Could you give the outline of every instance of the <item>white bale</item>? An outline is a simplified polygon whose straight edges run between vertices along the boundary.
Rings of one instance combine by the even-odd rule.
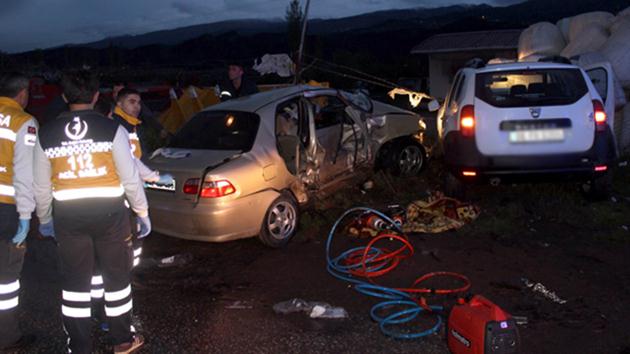
[[[630,88],[630,22],[618,28],[615,33],[613,33],[602,47],[600,51],[611,64],[621,84],[625,88]]]
[[[556,23],[556,25],[561,32],[566,42],[570,41],[569,40],[569,32],[570,24],[572,17],[567,17],[560,20]]]
[[[559,55],[562,50],[566,45],[566,43],[560,30],[554,24],[547,22],[540,22],[530,26],[522,32],[519,38],[518,55],[520,62],[524,58],[534,55],[548,56],[555,55]]]
[[[609,28],[610,33],[613,33],[617,31],[626,25],[630,23],[630,12],[629,14],[623,15],[621,14],[616,17],[615,18]]]
[[[620,11],[617,15],[618,16],[630,16],[630,7],[628,7],[625,9]]]
[[[590,52],[594,52],[600,49],[608,39],[609,35],[608,31],[603,27],[597,24],[592,24],[594,25],[585,28],[581,31],[576,39],[568,43],[568,44],[562,51],[560,55],[569,58],[578,55]]]
[[[545,55],[533,54],[519,59],[518,61],[521,62],[537,62],[541,59],[547,56]]]
[[[569,29],[569,42],[579,39],[580,32],[584,30],[584,29],[593,25],[599,25],[607,29],[609,28],[612,23],[615,16],[609,12],[599,11],[581,14],[576,16],[571,19]]]

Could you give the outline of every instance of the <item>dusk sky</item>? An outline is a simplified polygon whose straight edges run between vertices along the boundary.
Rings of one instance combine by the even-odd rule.
[[[84,43],[98,40],[108,37],[129,34],[138,34],[159,30],[232,19],[256,18],[261,19],[281,19],[290,0],[192,0],[184,1],[160,0],[2,0],[2,10],[0,14],[0,51],[9,52],[17,52],[40,48],[45,48],[70,43]],[[476,4],[485,2],[494,5],[509,5],[520,0],[350,0],[346,1],[334,0],[311,0],[311,18],[327,18],[342,17],[386,9],[443,6],[461,3]]]

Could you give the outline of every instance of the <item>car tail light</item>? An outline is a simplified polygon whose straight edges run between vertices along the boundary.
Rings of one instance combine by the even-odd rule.
[[[189,179],[184,183],[183,190],[184,194],[191,194],[195,195],[198,193],[199,189],[200,179],[198,178],[192,178],[194,179]]]
[[[599,166],[595,166],[594,169],[595,172],[603,172],[607,171],[608,168],[607,165],[597,165]]]
[[[475,129],[475,124],[474,105],[466,105],[461,109],[460,116],[460,130],[463,136],[473,136]]]
[[[593,103],[594,115],[596,125],[596,129],[599,131],[603,131],[606,129],[606,125],[607,117],[603,104],[598,100],[593,100],[592,103]]]
[[[474,171],[470,170],[464,170],[463,172],[462,170],[462,175],[466,177],[474,177],[478,174]]]
[[[235,187],[227,180],[218,180],[216,181],[204,181],[201,191],[200,196],[203,198],[216,198],[226,196],[235,193],[236,191]]]

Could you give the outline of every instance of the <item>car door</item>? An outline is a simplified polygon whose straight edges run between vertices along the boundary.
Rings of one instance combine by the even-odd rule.
[[[590,78],[592,83],[602,99],[608,119],[608,123],[612,130],[614,127],[615,100],[614,77],[614,73],[611,65],[607,62],[602,62],[588,65],[583,68]]]
[[[351,121],[345,111],[347,106],[335,95],[319,95],[307,98],[313,109],[315,133],[317,142],[322,150],[323,158],[319,176],[320,180],[324,183],[330,182],[340,175],[348,172],[350,162],[349,157],[351,152],[343,145],[344,132]]]
[[[317,183],[318,170],[321,163],[318,159],[318,147],[314,130],[312,109],[310,103],[304,97],[296,97],[279,104],[276,109],[275,124],[276,146],[278,152],[280,156],[284,161],[288,171],[293,175],[299,177],[305,185],[310,186]]]
[[[438,112],[438,134],[442,140],[449,132],[457,129],[457,119],[459,110],[456,103],[456,94],[459,90],[461,96],[462,85],[464,74],[461,70],[456,75],[448,95],[447,96],[445,101]]]

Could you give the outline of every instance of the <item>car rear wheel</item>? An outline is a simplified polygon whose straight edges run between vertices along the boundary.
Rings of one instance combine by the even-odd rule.
[[[260,240],[267,246],[275,248],[281,247],[287,244],[297,231],[299,216],[299,211],[296,201],[289,195],[284,194],[275,199],[267,211],[259,235]]]
[[[390,172],[397,176],[408,177],[418,175],[424,166],[425,162],[425,152],[422,146],[417,142],[410,140],[404,140],[391,150],[390,163]]]

